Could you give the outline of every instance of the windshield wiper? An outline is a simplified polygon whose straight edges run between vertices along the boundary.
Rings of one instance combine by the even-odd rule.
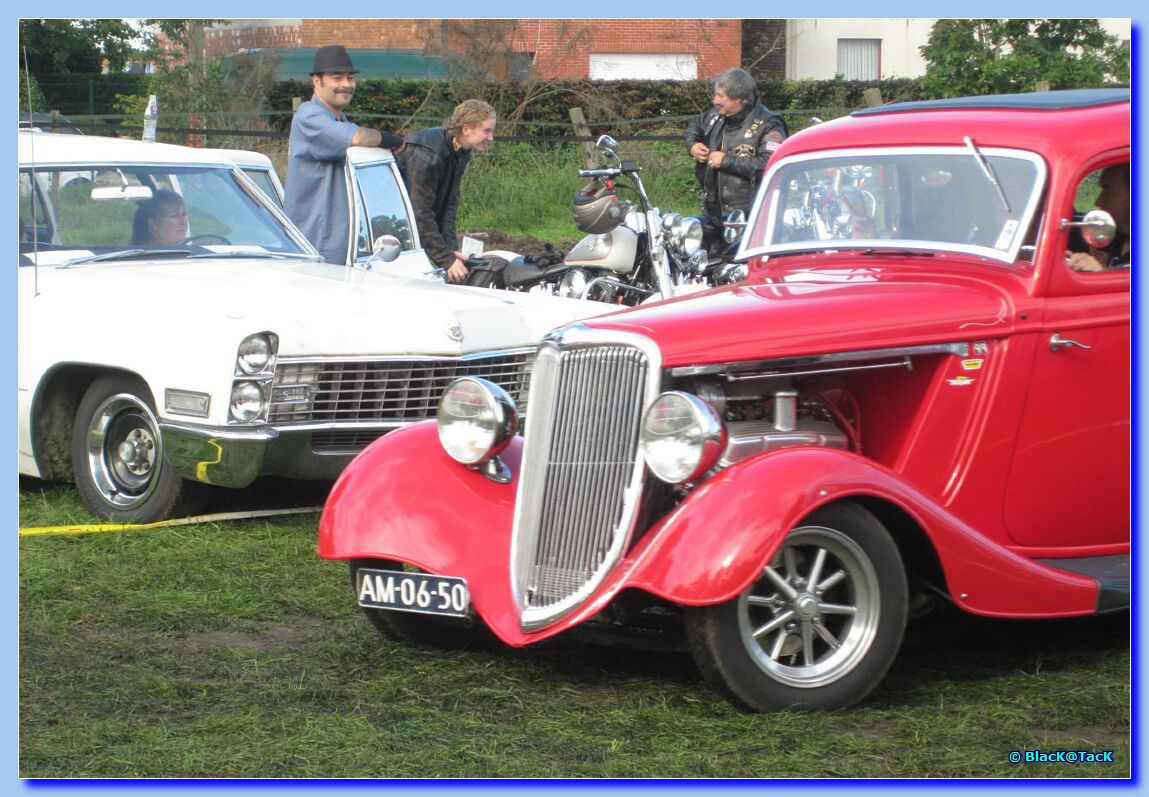
[[[1005,194],[991,166],[978,149],[971,136],[965,136],[963,140],[965,144],[970,150],[989,181],[996,188],[1006,213],[1010,214],[1011,210]]]
[[[925,250],[917,250],[894,248],[870,248],[859,251],[861,255],[867,255],[895,256],[914,257],[920,257],[925,256],[930,257],[935,256],[936,252]]]
[[[75,265],[114,260],[128,260],[158,258],[188,258],[188,251],[180,249],[127,249],[70,259],[61,264],[56,268],[65,269]]]
[[[304,253],[289,253],[265,251],[255,252],[248,250],[239,250],[235,251],[214,251],[190,255],[188,259],[246,258],[257,259],[293,259],[316,260],[317,256]]]

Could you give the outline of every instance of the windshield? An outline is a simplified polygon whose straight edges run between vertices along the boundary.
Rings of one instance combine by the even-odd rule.
[[[1037,156],[1025,152],[961,147],[953,148],[836,151],[786,159],[771,169],[756,202],[740,257],[814,250],[858,248],[964,251],[1006,262],[1014,262],[1034,216],[1045,178],[1045,165]]]
[[[257,192],[239,182],[230,168],[210,166],[160,166],[152,164],[133,166],[70,165],[57,168],[38,168],[35,173],[21,168],[19,179],[20,251],[30,260],[34,253],[41,263],[55,263],[129,249],[204,256],[234,253],[311,255],[306,246],[257,199]]]

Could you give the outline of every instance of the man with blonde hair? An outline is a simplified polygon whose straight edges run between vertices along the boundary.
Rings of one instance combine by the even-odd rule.
[[[463,282],[469,273],[465,264],[466,256],[456,249],[456,217],[463,174],[474,151],[484,151],[493,140],[497,120],[494,108],[483,100],[469,99],[459,104],[442,126],[414,131],[406,136],[404,148],[398,160],[414,210],[415,218],[421,241],[430,260],[446,271],[448,282]]]

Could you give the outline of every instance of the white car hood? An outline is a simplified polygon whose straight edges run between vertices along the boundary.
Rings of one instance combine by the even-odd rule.
[[[547,331],[570,321],[618,309],[609,304],[457,286],[325,264],[283,260],[221,259],[82,264],[63,269],[40,267],[38,301],[60,305],[73,303],[79,318],[90,314],[95,296],[114,315],[118,303],[125,313],[149,312],[157,334],[182,329],[210,333],[203,325],[234,327],[243,334],[270,330],[280,336],[279,356],[450,355],[535,345]]]

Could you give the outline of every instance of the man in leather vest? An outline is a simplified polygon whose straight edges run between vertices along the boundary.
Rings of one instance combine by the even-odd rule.
[[[703,190],[704,240],[712,253],[721,247],[723,222],[732,210],[741,209],[748,214],[771,151],[789,135],[784,120],[767,109],[758,99],[755,81],[747,71],[732,67],[716,77],[713,100],[715,106],[689,122],[684,141],[696,165],[695,171]]]
[[[470,99],[459,104],[443,126],[414,131],[406,136],[406,145],[398,161],[411,201],[420,238],[429,259],[445,271],[449,282],[464,282],[470,273],[465,264],[466,256],[456,249],[456,219],[462,178],[473,151],[484,151],[493,140],[497,120],[494,108],[482,100]]]

